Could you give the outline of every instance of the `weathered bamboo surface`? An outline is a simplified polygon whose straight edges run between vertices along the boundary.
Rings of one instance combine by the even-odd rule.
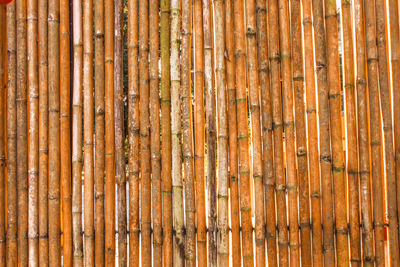
[[[400,87],[399,0],[15,0],[6,6],[0,3],[0,267],[29,266],[257,266],[353,266],[398,266],[400,262],[399,240],[400,170]]]

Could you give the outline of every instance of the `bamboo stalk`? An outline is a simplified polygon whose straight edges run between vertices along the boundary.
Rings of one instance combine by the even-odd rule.
[[[185,195],[185,218],[186,226],[185,249],[185,266],[192,267],[196,266],[196,253],[195,230],[195,203],[194,180],[192,131],[192,124],[191,120],[192,116],[191,107],[191,76],[190,72],[191,68],[191,52],[190,48],[191,44],[191,37],[192,33],[191,28],[192,15],[191,10],[192,4],[191,0],[182,0],[182,24],[181,63],[181,102],[183,141],[182,152],[184,167]]]
[[[151,161],[151,167],[152,175],[151,179],[152,213],[153,237],[153,261],[152,266],[162,266],[162,239],[163,241],[162,233],[161,182],[160,134],[160,116],[159,112],[160,108],[159,89],[159,73],[158,69],[159,59],[159,11],[159,1],[150,1],[149,6],[149,24],[154,26],[149,28],[150,60],[149,66],[150,84],[150,97],[149,101],[150,117],[150,139]]]
[[[173,223],[175,232],[173,254],[173,262],[174,266],[184,266],[184,244],[185,240],[184,235],[184,220],[183,197],[182,170],[182,149],[181,142],[182,138],[181,125],[181,121],[180,96],[181,92],[180,59],[180,45],[181,41],[180,0],[171,0],[171,59],[170,63],[171,73],[171,89],[170,93],[171,101],[171,139],[172,161],[172,189]],[[168,95],[165,91],[166,97],[163,97],[162,108],[163,115],[161,117],[167,119],[169,114],[164,114],[168,111],[167,106]],[[163,112],[163,107],[167,111]],[[167,135],[169,128],[167,126]],[[164,143],[164,136],[163,138],[163,145]]]
[[[309,182],[308,178],[306,130],[304,92],[303,54],[301,18],[301,7],[300,0],[291,1],[290,9],[291,33],[291,45],[293,61],[292,62],[292,74],[294,95],[295,115],[296,146],[298,184],[299,202],[299,220],[301,244],[301,266],[312,266],[311,242],[310,229],[310,221]]]
[[[369,144],[368,125],[368,105],[366,81],[366,52],[365,43],[366,43],[364,27],[364,3],[360,0],[356,0],[354,3],[354,22],[357,27],[355,27],[356,53],[357,77],[356,76],[358,123],[358,141],[359,145],[358,149],[359,157],[360,192],[361,210],[362,235],[363,253],[363,260],[364,266],[374,266],[373,229],[371,199],[370,172]]]
[[[0,197],[0,251],[0,266],[2,267],[6,266],[6,238],[5,229],[6,225],[5,223],[6,219],[5,214],[5,200],[6,196],[5,191],[5,166],[6,161],[5,156],[5,146],[4,142],[5,138],[4,131],[6,125],[5,121],[6,121],[5,111],[6,103],[6,95],[3,90],[5,87],[4,83],[5,81],[4,77],[5,65],[6,61],[3,55],[4,49],[6,47],[5,32],[6,25],[5,24],[5,8],[0,6],[0,36],[2,39],[0,42],[0,87],[1,91],[0,96]]]
[[[312,0],[312,5],[314,32],[315,53],[318,93],[318,105],[319,127],[320,162],[321,177],[322,185],[322,213],[324,234],[323,237],[324,263],[329,266],[335,264],[334,247],[334,224],[333,210],[332,171],[330,144],[329,111],[327,71],[326,54],[325,33],[323,15],[323,1]]]
[[[233,266],[241,266],[240,228],[239,207],[238,169],[237,146],[237,122],[236,97],[235,74],[234,39],[233,1],[227,0],[225,3],[225,27],[226,43],[225,47],[227,56],[226,65],[226,78],[227,84],[226,88],[227,92],[227,114],[229,114],[228,119],[229,147],[229,176],[230,198],[231,210],[230,214],[231,218],[232,248],[232,262]]]
[[[391,266],[398,266],[400,263],[398,225],[398,212],[396,187],[395,162],[393,148],[394,150],[392,126],[392,109],[391,90],[389,80],[386,38],[386,22],[387,18],[385,1],[377,0],[375,1],[376,23],[376,32],[378,55],[378,64],[380,92],[380,100],[382,113],[384,141],[385,163],[387,200],[389,231],[390,261]]]
[[[279,258],[279,265],[285,266],[289,264],[288,247],[287,218],[286,204],[285,187],[285,178],[283,160],[283,133],[282,110],[282,102],[280,76],[280,61],[279,38],[278,4],[276,0],[268,0],[268,24],[270,28],[269,35],[269,40],[268,44],[269,48],[269,54],[271,74],[271,94],[272,116],[273,143],[274,145],[274,161],[273,161],[275,180],[275,187],[277,206],[280,206],[277,210],[277,226],[278,236]]]
[[[125,141],[124,118],[124,101],[123,78],[123,8],[124,2],[121,0],[114,1],[115,25],[115,34],[114,45],[115,49],[114,54],[114,105],[115,133],[115,177],[117,185],[117,206],[118,252],[118,266],[127,266],[127,221],[126,198],[126,185],[125,162],[125,154],[124,147]]]
[[[307,126],[308,136],[307,136],[310,177],[311,203],[311,218],[313,223],[312,227],[312,246],[313,266],[321,266],[323,262],[322,231],[321,222],[321,196],[318,151],[318,139],[317,112],[316,99],[315,80],[314,57],[310,55],[314,55],[312,29],[311,6],[311,0],[303,0],[302,3],[303,11],[304,43],[304,49],[306,97]]]

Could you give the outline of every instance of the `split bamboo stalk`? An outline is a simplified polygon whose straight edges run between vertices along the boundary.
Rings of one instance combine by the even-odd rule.
[[[381,124],[379,100],[378,66],[378,56],[376,44],[376,39],[375,6],[373,0],[367,0],[364,2],[365,18],[365,28],[368,76],[369,119],[372,174],[373,202],[373,212],[375,236],[375,260],[376,266],[385,266],[385,242],[384,207],[383,201],[384,191],[382,175],[382,164],[381,129]]]
[[[139,174],[140,170],[139,147],[139,84],[138,59],[138,50],[139,46],[138,41],[138,0],[130,0],[128,3],[128,64],[129,86],[128,92],[129,114],[128,119],[129,127],[129,195],[129,230],[130,234],[129,247],[129,266],[139,266],[139,232],[140,228],[139,221]]]
[[[240,219],[238,178],[238,168],[237,145],[237,124],[236,95],[235,76],[234,39],[233,0],[227,0],[225,3],[225,27],[226,43],[225,47],[227,56],[226,64],[227,98],[228,103],[227,106],[228,122],[229,144],[229,185],[230,189],[231,221],[232,247],[232,266],[241,266],[240,228]]]
[[[170,28],[170,12],[173,17],[176,11],[171,9],[171,0],[162,0],[160,4],[161,15],[160,16],[160,28],[161,70],[161,100],[158,104],[161,108],[161,135],[162,139],[161,148],[161,167],[162,199],[160,200],[162,203],[162,223],[162,249],[164,266],[172,267],[173,263],[173,215],[172,211],[173,207],[173,190],[172,185],[173,179],[171,175],[172,167],[171,140],[171,82],[170,55],[172,55],[172,41],[171,42],[171,54],[170,51],[170,31],[172,40],[172,24]],[[175,67],[179,67],[179,60]],[[171,19],[171,24],[173,23]]]
[[[352,18],[351,13],[351,2],[346,0],[342,0],[341,5],[342,9],[341,16],[343,35],[344,61],[344,80],[346,114],[347,146],[347,169],[349,208],[349,220],[350,252],[351,262],[353,266],[361,266],[361,247],[360,238],[359,197],[358,174],[357,134],[355,93],[354,78],[354,64]]]
[[[171,59],[170,63],[171,75],[171,89],[170,93],[171,101],[171,134],[172,168],[172,189],[173,223],[175,234],[174,238],[173,259],[173,264],[179,267],[184,265],[184,244],[185,240],[184,233],[184,218],[183,195],[182,170],[182,149],[181,140],[182,142],[181,122],[180,93],[181,95],[180,55],[181,33],[180,0],[171,0]],[[168,93],[165,89],[165,98],[162,90],[162,118],[168,118],[169,113],[167,114],[163,113],[163,108],[168,111],[167,107]],[[164,142],[164,131],[163,133],[163,144]],[[169,128],[167,126],[167,135]]]
[[[225,53],[225,7],[223,1],[213,1],[215,14],[215,46],[216,62],[215,66],[216,78],[217,105],[218,129],[217,149],[218,183],[218,219],[217,217],[218,233],[217,247],[218,255],[218,266],[229,266],[229,230],[228,195],[228,175],[228,132],[227,109],[226,84]]]
[[[311,10],[311,0],[303,0],[302,3],[303,11],[302,15],[303,19],[304,39],[304,56],[306,96],[307,127],[308,135],[307,135],[309,167],[310,174],[311,205],[312,233],[312,248],[313,266],[319,266],[323,265],[322,229],[321,224],[321,199],[320,180],[318,150],[318,134],[316,97],[315,80],[314,57],[313,40]]]
[[[373,230],[371,199],[370,170],[369,145],[368,118],[368,109],[366,67],[366,50],[365,46],[366,40],[365,35],[364,6],[364,2],[360,0],[354,0],[354,25],[358,25],[355,27],[356,55],[357,77],[356,77],[358,125],[358,141],[360,188],[361,214],[362,235],[363,253],[363,260],[364,266],[374,266]]]
[[[193,0],[193,14],[194,50],[194,112],[194,153],[195,175],[196,191],[195,195],[196,211],[197,241],[197,261],[200,266],[207,266],[207,248],[206,225],[205,194],[205,188],[204,184],[205,174],[204,170],[205,140],[204,95],[204,44],[202,0]]]
[[[185,251],[185,266],[192,267],[196,266],[195,218],[195,200],[193,150],[192,133],[191,88],[191,41],[192,33],[191,28],[192,14],[191,10],[192,6],[192,0],[182,0],[182,24],[181,65],[181,102],[183,143],[182,152],[184,167],[185,195],[185,220],[186,224]]]
[[[383,125],[383,133],[385,160],[386,183],[389,232],[390,260],[391,266],[398,266],[400,263],[398,226],[398,214],[396,184],[394,150],[392,126],[392,110],[391,91],[389,79],[386,37],[386,23],[387,19],[386,12],[386,1],[377,0],[375,1],[376,23],[376,32],[378,55],[378,64],[380,92],[380,98]]]
[[[325,32],[323,14],[323,1],[312,0],[313,23],[314,27],[315,56],[317,77],[318,95],[319,138],[320,152],[320,169],[322,185],[322,217],[324,233],[323,235],[324,263],[328,266],[335,264],[334,237],[334,230],[332,178],[331,170],[332,171],[330,144],[329,109],[328,88],[326,55]]]
[[[286,202],[285,185],[285,172],[283,162],[283,132],[282,109],[280,66],[279,33],[278,8],[278,2],[275,0],[268,0],[268,24],[270,29],[268,41],[271,76],[271,95],[272,117],[273,142],[274,152],[274,158],[273,162],[275,181],[275,187],[277,206],[277,226],[278,236],[279,258],[279,265],[287,266],[289,263],[288,249],[287,216]]]
[[[82,228],[82,111],[82,97],[83,67],[82,63],[83,57],[82,20],[82,2],[78,0],[73,0],[73,45],[74,49],[73,60],[73,79],[72,112],[72,227],[73,249],[73,266],[83,266],[83,251]]]
[[[17,214],[17,172],[16,168],[17,162],[17,141],[16,136],[17,132],[16,111],[16,74],[17,70],[16,55],[16,1],[7,6],[6,16],[7,22],[6,28],[7,34],[7,186],[7,216],[6,245],[6,259],[8,267],[13,267],[17,266]]]
[[[4,39],[5,33],[5,8],[0,6],[0,37],[2,38],[0,42],[0,90],[1,88],[0,97],[0,241],[0,266],[2,267],[6,266],[6,249],[5,222],[5,200],[6,196],[5,191],[5,164],[6,162],[5,155],[4,130],[6,125],[5,121],[6,121],[5,111],[4,107],[5,107],[6,100],[3,87],[5,89],[4,83],[5,79],[4,78],[5,63],[6,63],[4,55],[3,57],[4,48],[6,45],[6,40]]]
[[[28,93],[29,97],[28,102],[29,107],[28,156],[28,240],[29,254],[28,258],[30,266],[39,266],[39,249],[38,245],[39,235],[39,231],[38,216],[39,212],[38,207],[38,191],[39,137],[38,129],[39,127],[39,108],[38,71],[38,55],[37,38],[38,30],[37,26],[38,20],[38,4],[37,0],[29,0],[27,4],[27,26],[28,76]]]
[[[149,62],[150,90],[149,109],[150,113],[149,117],[150,121],[150,141],[151,163],[151,172],[152,170],[151,181],[152,224],[153,230],[153,259],[152,266],[162,266],[162,232],[161,183],[160,133],[160,116],[159,112],[160,108],[159,89],[159,70],[158,72],[159,57],[159,1],[149,1],[149,25],[155,25],[149,28],[150,62]]]
[[[104,189],[105,149],[105,123],[104,119],[105,113],[105,102],[104,97],[105,93],[104,74],[105,69],[104,68],[105,63],[104,56],[104,0],[97,0],[94,9],[94,25],[95,37],[94,44],[95,50],[94,69],[95,87],[94,98],[95,140],[95,153],[94,158],[95,162],[94,173],[94,182],[95,186],[94,190],[95,204],[95,213],[94,232],[95,230],[94,248],[96,252],[94,256],[94,260],[95,266],[104,266],[105,256],[105,243],[104,200]]]
[[[60,63],[59,59],[60,53],[59,43],[60,39],[59,34],[59,23],[60,3],[56,0],[50,0],[48,6],[48,65],[48,91],[49,121],[48,145],[49,147],[49,173],[48,182],[49,186],[48,191],[48,209],[49,219],[48,223],[49,227],[49,266],[57,266],[61,265],[60,218],[60,131],[59,115],[60,111]]]
[[[273,168],[272,120],[271,98],[270,85],[270,73],[268,57],[267,28],[267,16],[266,1],[260,0],[256,1],[257,9],[257,36],[258,48],[257,52],[258,56],[258,68],[261,93],[262,127],[263,157],[263,172],[264,194],[264,202],[266,214],[266,230],[267,252],[268,262],[269,266],[277,266],[276,230],[275,224],[276,222],[276,216],[275,197],[274,193],[275,187],[275,180]]]
[[[123,77],[123,8],[124,4],[123,0],[115,0],[114,3],[115,25],[115,34],[114,45],[115,49],[114,54],[114,106],[115,132],[115,177],[117,185],[117,218],[118,240],[118,266],[127,266],[127,221],[126,198],[126,185],[125,162],[125,152],[124,148],[125,142],[124,117],[124,100]]]
[[[216,121],[215,113],[216,105],[215,100],[214,77],[214,60],[213,43],[214,39],[213,24],[213,13],[212,2],[209,0],[203,0],[204,50],[204,59],[205,99],[206,132],[207,148],[207,171],[206,176],[207,182],[206,186],[207,190],[208,230],[207,228],[208,242],[208,261],[210,266],[217,266],[217,210],[216,177]]]
[[[299,219],[301,246],[301,266],[312,266],[311,241],[310,230],[310,213],[308,169],[307,162],[307,140],[305,115],[304,88],[303,53],[301,18],[301,7],[300,0],[293,0],[290,5],[291,38],[292,66],[292,72],[295,112],[295,119],[297,168],[298,182],[299,206]]]
[[[115,21],[114,18],[114,0],[109,0],[104,2],[104,27],[105,36],[104,40],[105,48],[105,265],[109,267],[115,266],[115,183],[115,152],[114,109],[114,28]],[[146,257],[144,253],[142,257]]]
[[[17,180],[18,226],[18,266],[28,266],[28,179],[27,172],[28,168],[27,145],[28,144],[27,139],[27,0],[18,0],[16,3],[16,27],[17,45],[16,49],[17,53],[17,84],[16,95],[17,117]]]
[[[39,182],[39,234],[39,266],[48,266],[49,261],[48,222],[48,141],[49,121],[48,98],[48,41],[48,25],[47,21],[48,17],[48,0],[39,0],[38,3],[39,14],[38,27],[38,49],[39,71]]]

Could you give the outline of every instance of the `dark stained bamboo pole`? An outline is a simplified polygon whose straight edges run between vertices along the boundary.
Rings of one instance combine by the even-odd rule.
[[[192,0],[182,0],[181,4],[182,10],[182,24],[181,59],[181,101],[182,123],[182,130],[183,140],[182,151],[184,167],[185,203],[185,226],[186,231],[185,244],[185,265],[189,267],[196,266],[195,218],[195,195],[193,151],[192,133],[191,88],[191,51],[192,23],[191,25],[192,17]]]
[[[29,115],[28,119],[29,123],[28,140],[28,240],[29,254],[28,258],[30,266],[39,266],[39,260],[38,256],[39,250],[38,244],[39,236],[39,231],[38,216],[39,212],[38,207],[38,190],[39,138],[39,134],[38,130],[39,126],[39,108],[38,71],[38,55],[37,38],[38,30],[37,26],[38,20],[38,11],[37,7],[38,2],[35,0],[29,0],[27,4],[27,32],[28,80],[28,95]]]
[[[310,219],[309,185],[307,159],[307,142],[305,114],[304,88],[303,53],[301,18],[301,7],[300,0],[293,0],[290,5],[291,38],[292,66],[292,75],[294,96],[295,114],[296,148],[298,184],[299,204],[299,219],[301,247],[301,266],[312,266]]]
[[[323,266],[323,260],[322,234],[321,217],[321,195],[318,150],[318,138],[317,115],[315,80],[314,55],[313,43],[311,9],[311,0],[303,0],[302,3],[303,11],[302,15],[303,19],[304,39],[304,55],[306,98],[307,128],[308,133],[307,137],[308,149],[308,161],[310,180],[309,178],[310,185],[312,232],[312,248],[313,266]]]
[[[105,36],[104,40],[105,48],[105,125],[105,266],[115,266],[115,183],[115,151],[114,106],[114,25],[114,0],[108,0],[104,2],[104,14]]]
[[[363,260],[364,266],[374,266],[373,228],[371,201],[370,169],[369,144],[368,115],[368,108],[366,66],[366,49],[365,45],[366,41],[364,28],[364,1],[360,0],[354,0],[354,24],[358,25],[355,29],[357,77],[356,78],[357,99],[358,131],[358,141],[360,188],[361,216]]]
[[[125,152],[124,148],[125,142],[124,117],[124,100],[123,77],[123,12],[124,2],[121,0],[114,0],[115,27],[115,31],[114,45],[115,49],[114,54],[114,97],[115,141],[115,178],[117,185],[117,205],[118,253],[118,266],[127,266],[127,221],[126,198],[126,185],[125,162]]]
[[[397,185],[395,171],[394,145],[393,136],[392,110],[391,87],[389,80],[386,35],[387,37],[386,26],[387,17],[386,10],[386,1],[378,0],[375,1],[376,23],[376,32],[378,55],[378,59],[380,94],[380,100],[382,113],[385,161],[386,182],[388,218],[389,228],[389,233],[390,260],[391,266],[398,266],[400,262],[399,246],[398,221],[397,192],[396,187]]]
[[[152,266],[162,266],[162,239],[162,213],[161,178],[161,169],[160,146],[160,110],[159,87],[159,73],[158,69],[159,59],[159,7],[160,1],[150,1],[149,6],[149,25],[155,25],[149,28],[150,63],[149,61],[150,90],[149,109],[150,113],[149,117],[150,121],[150,135],[151,169],[152,173],[151,180],[152,214],[153,242],[153,259]]]
[[[317,76],[318,100],[319,134],[320,156],[320,169],[322,185],[322,202],[323,240],[324,264],[330,266],[335,263],[334,246],[334,222],[333,211],[332,170],[330,144],[329,110],[327,71],[327,66],[325,36],[325,32],[323,14],[323,1],[312,0],[312,5],[314,32],[315,62]]]
[[[27,0],[18,0],[16,3],[16,27],[17,45],[16,49],[17,53],[17,84],[16,95],[17,117],[17,186],[18,231],[18,266],[28,266],[28,174],[27,176],[28,165],[27,148],[28,150],[27,133]]]
[[[7,22],[7,87],[7,186],[7,216],[6,245],[6,259],[8,267],[13,267],[17,266],[17,216],[17,175],[16,171],[17,157],[17,141],[16,136],[17,132],[16,113],[16,73],[17,69],[16,56],[16,3],[14,2],[7,6],[6,16]]]
[[[375,6],[373,0],[367,0],[364,2],[365,22],[366,51],[368,74],[368,83],[369,115],[371,161],[373,197],[373,208],[375,248],[375,262],[376,266],[385,266],[385,237],[384,214],[385,207],[383,201],[384,191],[382,175],[382,166],[381,127],[379,99],[378,66],[378,56],[376,44]]]
[[[72,195],[72,227],[73,249],[73,265],[78,267],[83,265],[83,250],[82,227],[82,132],[82,111],[83,113],[82,104],[83,99],[82,96],[83,68],[83,48],[82,25],[82,2],[78,0],[73,0],[73,45],[74,49],[73,58],[73,76],[72,111]]]
[[[105,102],[104,97],[105,93],[104,74],[105,69],[104,68],[105,63],[104,56],[104,0],[97,0],[94,9],[94,26],[95,36],[94,45],[95,49],[94,62],[94,74],[95,82],[94,103],[95,109],[94,114],[95,118],[95,150],[94,161],[95,159],[94,179],[95,215],[94,229],[95,233],[94,246],[96,252],[94,256],[94,261],[96,266],[104,266],[105,256],[105,244],[104,199],[104,190],[105,148]]]
[[[354,79],[354,68],[353,35],[351,9],[351,2],[346,0],[342,0],[341,5],[342,9],[341,16],[343,35],[344,61],[344,84],[345,94],[347,140],[347,169],[349,208],[349,222],[350,252],[351,262],[353,266],[361,266],[361,245],[360,238],[359,197],[358,174],[357,134],[356,115],[356,105]]]
[[[256,1],[257,9],[257,18],[258,66],[259,77],[261,92],[262,129],[263,155],[263,172],[264,194],[264,202],[266,214],[266,230],[267,252],[268,262],[269,266],[277,266],[276,229],[275,225],[276,219],[275,194],[275,179],[273,167],[273,155],[272,122],[271,94],[270,89],[270,73],[268,56],[267,25],[267,16],[266,1],[260,0]]]
[[[129,244],[129,266],[139,266],[139,232],[140,228],[139,221],[139,176],[140,172],[139,145],[139,81],[138,58],[138,50],[139,46],[138,41],[138,27],[139,23],[138,2],[137,0],[130,0],[128,3],[128,65],[129,87],[128,92],[129,114],[128,116],[129,144],[129,224],[130,237]]]
[[[226,63],[226,79],[227,83],[226,87],[227,93],[227,105],[228,123],[229,145],[229,176],[230,198],[230,203],[231,207],[230,211],[232,240],[232,262],[233,266],[241,266],[240,226],[239,192],[238,183],[238,168],[237,145],[237,125],[236,94],[235,75],[234,40],[234,19],[233,0],[227,0],[225,3],[225,28],[226,42],[225,47],[227,56]]]
[[[215,111],[216,107],[215,100],[214,77],[214,65],[213,22],[213,13],[212,2],[209,0],[203,0],[203,12],[204,46],[204,54],[205,104],[207,153],[206,183],[207,193],[207,217],[208,227],[207,231],[208,251],[208,258],[209,266],[217,266],[217,209],[216,176],[216,120]]]
[[[5,107],[6,99],[6,95],[3,88],[5,88],[4,82],[5,82],[4,76],[5,66],[6,61],[3,55],[4,49],[6,46],[5,31],[6,27],[5,22],[5,8],[0,6],[0,37],[2,38],[0,42],[0,90],[1,88],[0,97],[0,266],[2,267],[6,266],[6,253],[5,218],[5,200],[6,196],[5,191],[5,161],[5,135],[4,131],[6,124]]]
[[[273,142],[274,148],[274,158],[273,163],[274,169],[276,198],[277,211],[277,225],[278,237],[279,259],[279,265],[285,266],[289,264],[288,248],[287,215],[285,189],[285,173],[283,162],[283,132],[282,109],[281,83],[280,72],[280,60],[279,37],[278,4],[277,0],[268,0],[268,24],[270,28],[268,42],[271,77],[271,95],[272,117]]]

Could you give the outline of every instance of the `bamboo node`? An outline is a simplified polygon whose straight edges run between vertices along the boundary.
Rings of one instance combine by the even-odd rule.
[[[348,228],[336,228],[336,233],[338,234],[347,235],[348,233]]]
[[[286,128],[295,126],[294,125],[294,121],[286,121],[285,123],[284,121],[284,127]]]
[[[343,167],[345,166],[332,166],[332,172],[335,173],[339,173],[343,172],[345,168]]]
[[[289,244],[289,248],[292,249],[300,248],[300,244]]]
[[[335,99],[341,96],[341,93],[339,92],[337,93],[329,94],[329,99]]]
[[[311,198],[315,198],[320,199],[320,194],[316,192],[315,192],[311,194]]]
[[[249,173],[249,170],[239,170],[239,174],[242,175],[249,175],[250,171]]]
[[[329,155],[322,155],[321,154],[320,159],[321,164],[322,162],[326,162],[331,163],[331,156]]]
[[[275,131],[276,130],[282,127],[283,125],[280,123],[276,123],[274,122],[272,123],[272,127]]]
[[[279,186],[278,184],[275,188],[275,191],[278,192],[284,192],[286,189],[285,185],[281,184]]]
[[[357,84],[360,85],[366,85],[366,83],[367,83],[365,78],[361,77],[357,77]]]
[[[287,191],[296,191],[298,187],[297,185],[288,185],[287,187]]]
[[[292,59],[291,58],[291,54],[281,54],[281,60],[287,59],[288,60]]]
[[[260,109],[260,105],[256,104],[252,104],[251,107],[251,112],[253,113],[254,112],[258,112]]]
[[[241,212],[245,212],[250,213],[251,212],[251,208],[244,208],[244,207],[240,209]]]
[[[228,199],[228,195],[224,195],[218,194],[217,197],[219,199]]]
[[[302,76],[295,76],[294,78],[293,76],[293,81],[302,81],[300,82],[304,81],[304,77]]]
[[[316,109],[314,108],[307,108],[306,111],[307,115],[308,114],[316,113]]]

